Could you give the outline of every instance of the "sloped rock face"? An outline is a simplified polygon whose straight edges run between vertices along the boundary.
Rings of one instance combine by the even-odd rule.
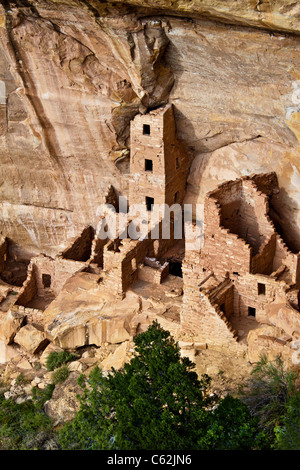
[[[100,285],[96,283],[97,276],[85,273],[78,273],[66,282],[64,288],[57,297],[44,312],[44,325],[46,334],[50,341],[64,349],[74,349],[85,346],[90,345],[102,346],[108,343],[113,344],[121,343],[130,339],[131,335],[131,319],[139,312],[140,304],[136,297],[128,298],[123,301],[117,302],[113,294],[102,289]]]
[[[284,30],[288,31],[299,32],[299,21],[300,7],[298,3],[292,0],[191,0],[126,0],[127,4],[152,7],[174,12],[183,16],[190,15],[202,15],[205,17],[212,18],[231,23],[237,23],[264,28]],[[124,0],[108,0],[115,3],[117,2],[124,3]]]
[[[56,385],[55,389],[52,396],[50,400],[45,403],[44,407],[45,411],[48,415],[53,421],[53,426],[62,426],[65,422],[70,421],[75,417],[77,411],[79,410],[80,404],[77,398],[78,394],[82,393],[82,389],[80,387],[77,383],[77,381],[79,374],[73,373],[68,378],[63,384]]]
[[[272,202],[274,215],[281,221],[287,239],[293,248],[300,249],[299,143],[299,31],[299,5],[288,0],[247,2],[237,1],[195,0],[191,2],[162,0],[112,2],[43,0],[38,2],[4,2],[0,8],[0,225],[2,233],[24,247],[29,254],[44,252],[52,256],[67,246],[69,239],[82,231],[86,225],[97,226],[96,212],[108,187],[112,185],[124,195],[128,195],[129,122],[136,114],[168,102],[173,103],[179,136],[189,148],[194,157],[190,173],[186,202],[196,202],[201,205],[206,192],[225,180],[256,172],[275,170],[279,178],[280,192]]]
[[[126,192],[126,182],[121,182],[121,173],[113,161],[126,155],[130,120],[140,110],[166,103],[174,80],[172,72],[163,65],[163,57],[169,41],[160,21],[151,23],[139,21],[135,14],[128,13],[126,9],[114,9],[110,16],[99,17],[100,13],[91,11],[85,4],[73,4],[47,2],[39,2],[38,7],[12,6],[0,9],[1,102],[2,123],[0,140],[1,158],[1,203],[0,217],[4,233],[33,252],[55,253],[81,228],[87,224],[96,225],[96,209],[103,200],[103,195],[110,184]]]

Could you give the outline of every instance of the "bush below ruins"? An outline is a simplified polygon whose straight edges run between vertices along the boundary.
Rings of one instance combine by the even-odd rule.
[[[51,398],[55,385],[54,381],[43,390],[36,387],[32,388],[32,399],[19,403],[0,395],[0,450],[60,449],[89,450],[142,450],[250,450],[263,449],[300,450],[300,394],[296,386],[297,374],[285,370],[283,362],[279,359],[269,363],[264,357],[255,367],[243,391],[237,391],[238,398],[228,395],[224,398],[211,393],[211,379],[205,374],[200,380],[194,370],[194,365],[187,357],[181,358],[178,346],[169,333],[161,328],[157,323],[153,323],[146,332],[137,336],[135,340],[136,353],[131,361],[118,371],[112,370],[111,374],[104,374],[96,366],[87,378],[82,375],[78,381],[82,388],[82,393],[79,398],[80,408],[72,422],[67,423],[58,431],[54,431],[52,422],[45,412],[44,404]],[[67,361],[53,368],[59,375],[57,384],[68,372]]]
[[[84,392],[80,399],[81,407],[72,423],[68,423],[59,433],[60,443],[63,449],[93,450],[98,449],[147,450],[166,450],[221,449],[228,450],[260,448],[264,439],[264,433],[259,430],[257,419],[252,417],[248,408],[241,400],[228,396],[223,399],[209,393],[210,379],[207,375],[199,380],[189,359],[181,357],[178,346],[168,332],[164,331],[156,322],[135,339],[136,355],[123,369],[104,376],[97,367],[92,371],[87,382],[82,375],[81,383]]]

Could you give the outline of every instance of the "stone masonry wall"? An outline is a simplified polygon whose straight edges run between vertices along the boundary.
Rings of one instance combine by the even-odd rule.
[[[91,252],[91,246],[94,236],[94,231],[92,227],[88,225],[82,232],[79,237],[78,237],[73,241],[72,245],[61,253],[61,258],[68,259],[78,261],[86,261],[89,259]]]
[[[182,144],[177,140],[175,124],[172,105],[164,107],[144,115],[138,115],[131,123],[131,149],[130,172],[129,197],[130,205],[137,204],[145,204],[146,197],[153,197],[155,204],[166,204],[171,205],[175,203],[181,204],[184,196],[188,169],[186,162],[186,152]],[[146,131],[150,134],[145,134],[144,126],[149,126]],[[149,165],[147,168],[147,159]]]
[[[124,298],[126,291],[132,284],[138,280],[138,266],[144,263],[145,257],[155,258],[159,259],[174,243],[172,236],[168,239],[155,239],[151,237],[151,232],[149,232],[148,237],[142,240],[122,239],[124,240],[117,239],[105,245],[103,252],[103,269],[105,273],[105,282],[108,288],[115,292],[119,297]],[[161,224],[159,224],[159,233],[161,233]]]
[[[256,175],[225,183],[207,195],[204,208],[204,245],[200,252],[194,251],[186,252],[182,268],[183,273],[184,293],[181,321],[183,330],[190,333],[195,332],[204,340],[208,341],[218,347],[225,346],[228,341],[227,335],[235,337],[230,322],[230,317],[253,317],[258,322],[265,322],[265,308],[275,302],[276,296],[281,295],[281,299],[286,299],[286,293],[290,286],[299,281],[299,254],[292,253],[276,231],[273,223],[269,216],[269,196],[278,189],[276,175],[271,173],[264,175]],[[223,327],[216,327],[221,322]],[[209,281],[213,275],[214,282]]]
[[[38,295],[43,295],[45,290],[45,286],[43,280],[43,275],[50,275],[50,280],[51,284],[49,288],[50,288],[56,296],[60,291],[67,280],[69,278],[75,273],[86,267],[86,263],[77,261],[69,260],[58,258],[52,258],[42,255],[33,258],[31,262],[34,266],[36,270],[34,270]]]
[[[37,286],[36,279],[35,266],[32,264],[30,264],[28,269],[28,273],[27,278],[22,287],[19,294],[16,304],[17,305],[26,307],[27,304],[36,296],[37,292]]]
[[[235,306],[234,304],[235,315],[245,316],[249,315],[248,307],[254,308],[256,311],[255,318],[259,321],[260,316],[266,305],[273,302],[280,288],[280,284],[276,280],[276,279],[266,275],[260,274],[254,274],[249,273],[247,274],[236,277],[234,284],[237,295],[235,298]],[[285,284],[283,281],[282,288],[284,288]]]
[[[267,274],[271,274],[274,270],[274,259],[276,247],[276,239],[277,235],[274,233],[262,246],[258,253],[251,259],[251,271],[254,275],[256,273]]]
[[[227,229],[220,226],[220,208],[215,200],[207,197],[204,211],[205,228],[204,237],[204,246],[201,252],[203,266],[213,271],[217,274],[224,275],[227,271],[230,272],[246,273],[250,271],[251,248],[246,242],[237,235],[232,233]]]
[[[229,329],[225,317],[217,306],[212,304],[206,294],[200,292],[197,282],[197,274],[196,269],[187,274],[186,266],[183,267],[184,277],[184,293],[183,304],[181,314],[181,322],[182,330],[194,337],[197,341],[208,344],[207,346],[217,350],[230,352],[236,354],[244,354],[243,350],[236,341],[234,332]]]

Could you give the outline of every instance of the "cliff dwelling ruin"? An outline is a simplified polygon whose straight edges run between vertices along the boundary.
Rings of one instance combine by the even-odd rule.
[[[119,344],[132,338],[156,319],[179,340],[184,353],[193,359],[199,350],[207,348],[252,358],[256,351],[251,342],[251,334],[262,326],[272,328],[273,334],[260,334],[269,349],[273,346],[287,357],[292,355],[293,342],[300,339],[299,289],[300,285],[300,254],[290,249],[277,231],[270,215],[269,202],[279,189],[275,171],[242,177],[219,185],[206,195],[204,206],[204,236],[202,248],[186,250],[184,234],[180,240],[175,237],[171,218],[170,237],[164,239],[161,235],[164,213],[158,222],[158,238],[147,237],[136,240],[122,236],[122,229],[114,238],[98,239],[96,228],[88,226],[70,242],[68,247],[53,257],[42,254],[32,257],[30,262],[19,258],[13,241],[3,237],[0,248],[0,306],[2,321],[2,339],[7,347],[16,343],[26,348],[26,343],[19,334],[29,325],[40,333],[39,344],[33,349],[35,354],[51,342],[63,348],[74,349],[89,345]],[[186,149],[177,137],[173,106],[167,105],[145,114],[138,114],[131,122],[131,147],[129,185],[129,208],[139,203],[151,214],[154,204],[183,205],[188,174],[188,157]],[[105,200],[115,208],[116,217],[121,218],[115,190],[110,186]],[[1,360],[6,361],[6,349]]]

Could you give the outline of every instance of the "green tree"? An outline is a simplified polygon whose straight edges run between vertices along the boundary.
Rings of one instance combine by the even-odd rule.
[[[244,403],[248,406],[251,411],[252,415],[259,419],[260,426],[269,437],[270,446],[274,444],[275,436],[275,430],[282,425],[282,421],[286,413],[288,401],[296,395],[296,381],[298,374],[288,369],[280,356],[277,356],[274,361],[269,361],[265,355],[262,355],[260,359],[253,368],[251,375],[244,385],[241,391],[241,396]]]
[[[282,425],[275,428],[276,439],[275,444],[275,448],[279,450],[300,450],[300,392],[298,392],[288,400],[286,407],[286,413],[282,420]]]
[[[105,377],[98,368],[94,369],[87,382],[82,377],[81,382],[84,392],[80,398],[81,407],[73,422],[66,425],[59,433],[60,443],[63,449],[81,449],[166,450],[227,448],[224,442],[233,430],[229,448],[250,448],[254,445],[257,428],[249,413],[245,411],[246,406],[236,399],[224,401],[209,393],[210,379],[207,375],[199,380],[194,370],[194,364],[187,358],[181,358],[178,346],[169,333],[161,328],[155,321],[145,333],[138,335],[135,340],[136,354],[129,364],[125,365],[123,370],[113,372]],[[229,411],[231,415],[230,425],[226,423]],[[243,414],[239,413],[243,407]]]
[[[45,444],[50,440],[55,439],[55,434],[52,428],[52,424],[50,418],[43,412],[43,404],[52,396],[53,386],[48,386],[44,391],[40,390],[35,387],[33,390],[33,399],[19,404],[11,399],[5,399],[4,395],[0,395],[0,450],[17,450],[44,449]]]

